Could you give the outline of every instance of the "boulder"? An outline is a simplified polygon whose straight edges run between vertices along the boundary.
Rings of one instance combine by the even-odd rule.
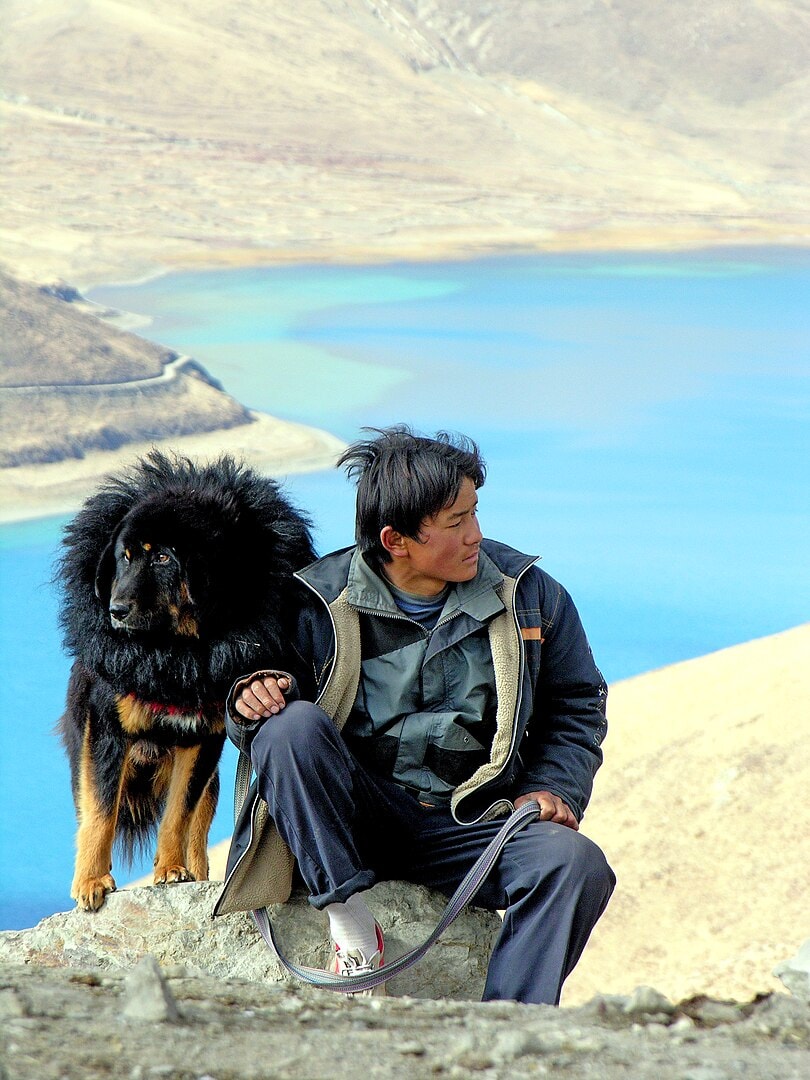
[[[0,960],[55,967],[132,968],[146,955],[154,955],[164,970],[181,967],[192,973],[277,983],[296,979],[285,972],[260,936],[249,914],[224,915],[214,919],[210,916],[222,883],[193,882],[166,886],[129,888],[110,894],[100,912],[71,911],[50,916],[30,930],[0,932]],[[482,995],[488,960],[501,921],[496,914],[469,906],[419,963],[387,984],[389,995],[478,1001]],[[447,900],[441,894],[416,885],[396,881],[379,883],[365,895],[385,933],[386,957],[390,961],[424,941],[438,922]],[[287,904],[269,909],[279,945],[290,961],[321,969],[329,965],[330,950],[327,918],[308,904],[304,895],[296,893]]]

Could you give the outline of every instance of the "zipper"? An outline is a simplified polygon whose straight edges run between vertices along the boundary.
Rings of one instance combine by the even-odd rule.
[[[525,671],[525,646],[522,636],[519,632],[519,626],[517,618],[516,598],[520,581],[529,568],[537,562],[536,557],[522,569],[515,578],[515,587],[512,598],[512,615],[518,638],[520,651],[519,685],[518,694],[512,721],[513,728],[509,751],[506,757],[504,764],[495,776],[488,781],[486,786],[489,786],[497,781],[512,758],[517,736],[518,725],[517,720],[519,716],[522,703],[523,687],[523,675]],[[493,803],[477,817],[468,822],[458,822],[461,823],[474,824],[482,820],[496,803]],[[475,792],[471,791],[459,801],[463,802]],[[455,811],[452,816],[458,821]],[[509,801],[505,799],[496,801]]]
[[[372,609],[351,605],[356,611],[376,617],[387,618],[401,621],[405,621],[420,628],[426,635],[429,633],[420,623],[403,613],[388,612],[384,610]]]
[[[329,617],[333,632],[334,648],[334,653],[330,673],[314,704],[319,705],[330,683],[336,668],[338,656],[338,638],[336,624],[330,606],[319,591],[296,572],[292,575],[303,583],[320,601],[325,607]]]

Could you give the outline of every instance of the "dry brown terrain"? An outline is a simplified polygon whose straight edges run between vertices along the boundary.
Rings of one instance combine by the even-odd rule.
[[[810,649],[810,623],[795,629],[655,671],[613,686],[609,703],[610,731],[592,805],[583,829],[604,848],[616,870],[620,885],[578,971],[568,980],[568,1003],[584,1000],[596,992],[625,992],[644,982],[677,999],[697,992],[745,1000],[779,985],[770,972],[810,936],[810,796],[810,755],[807,739],[810,693],[804,676]]]
[[[81,308],[88,306],[63,300],[0,273],[0,320],[3,329],[0,355],[0,471],[82,457],[90,450],[113,450],[134,442],[150,442],[239,427],[253,422],[250,412],[228,395],[195,361],[98,321]]]
[[[552,0],[542,3],[437,0],[245,0],[236,6],[201,0],[7,0],[3,8],[1,116],[6,146],[0,191],[5,207],[0,233],[5,267],[34,280],[66,279],[76,284],[140,276],[165,266],[296,259],[384,259],[548,248],[685,246],[706,243],[804,243],[808,237],[808,70],[810,10],[801,0],[740,0],[736,4],[683,0],[653,6],[640,0]]]

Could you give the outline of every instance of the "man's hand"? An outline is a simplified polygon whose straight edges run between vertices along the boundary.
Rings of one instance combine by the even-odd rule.
[[[534,791],[519,796],[514,803],[516,809],[530,802],[536,802],[541,810],[540,819],[561,824],[576,831],[580,830],[577,820],[567,805],[557,796],[547,791]]]
[[[234,709],[242,717],[251,721],[266,719],[278,713],[284,708],[286,703],[284,695],[289,688],[289,680],[283,677],[279,678],[268,676],[262,679],[256,679],[243,688],[234,700]]]

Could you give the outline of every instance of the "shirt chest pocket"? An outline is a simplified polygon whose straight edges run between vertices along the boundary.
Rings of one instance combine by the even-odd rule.
[[[474,771],[489,759],[489,749],[483,745],[468,731],[459,724],[456,717],[437,715],[426,750],[424,765],[448,785],[455,786],[470,777]]]

